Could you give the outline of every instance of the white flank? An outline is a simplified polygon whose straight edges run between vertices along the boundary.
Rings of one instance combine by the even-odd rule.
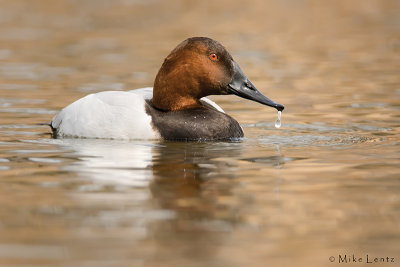
[[[58,135],[63,136],[95,138],[126,139],[152,139],[159,138],[159,134],[151,127],[151,117],[145,111],[145,99],[152,98],[152,92],[151,88],[145,88],[127,92],[121,91],[107,91],[88,95],[76,101],[65,108],[58,114],[54,118],[52,122],[53,128],[57,128]]]
[[[94,138],[121,139],[156,139],[160,138],[159,133],[152,128],[151,120],[151,116],[146,113],[145,108],[145,99],[152,99],[152,88],[148,87],[129,91],[106,91],[88,95],[74,102],[65,108],[53,118],[52,127],[57,129],[58,136],[69,137]],[[212,101],[206,98],[202,98],[202,100],[213,106],[219,111],[224,112],[219,106]]]

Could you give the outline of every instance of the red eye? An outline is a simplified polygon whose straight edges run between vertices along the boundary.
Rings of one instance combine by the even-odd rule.
[[[209,56],[209,58],[213,61],[214,61],[218,60],[218,56],[214,53],[211,53]]]

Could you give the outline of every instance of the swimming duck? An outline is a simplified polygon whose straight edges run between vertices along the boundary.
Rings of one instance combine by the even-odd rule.
[[[262,94],[250,81],[225,48],[218,42],[212,39],[204,37],[193,37],[182,42],[166,57],[155,79],[154,86],[130,91],[108,91],[87,95],[64,108],[55,116],[50,124],[54,137],[108,138],[113,139],[154,139],[177,140],[226,140],[240,138],[244,136],[242,128],[237,121],[225,113],[217,104],[205,97],[211,95],[224,95],[233,94],[275,108],[279,111],[283,110],[284,106],[274,102]]]

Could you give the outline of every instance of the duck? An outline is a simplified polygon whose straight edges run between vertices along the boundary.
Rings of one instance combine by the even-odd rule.
[[[105,91],[91,94],[79,99],[61,110],[52,120],[49,125],[55,138],[90,138],[113,139],[158,139],[184,141],[207,141],[240,139],[244,137],[243,129],[235,119],[225,113],[223,109],[206,97],[212,95],[235,95],[282,111],[284,106],[273,101],[264,95],[255,87],[223,45],[209,37],[193,37],[185,40],[172,50],[164,60],[155,78],[153,87],[149,87],[127,91]]]

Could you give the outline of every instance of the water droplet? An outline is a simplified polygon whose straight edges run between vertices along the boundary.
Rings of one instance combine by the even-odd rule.
[[[282,127],[281,126],[281,116],[282,112],[280,111],[278,111],[278,117],[275,123],[275,127],[278,128]]]

